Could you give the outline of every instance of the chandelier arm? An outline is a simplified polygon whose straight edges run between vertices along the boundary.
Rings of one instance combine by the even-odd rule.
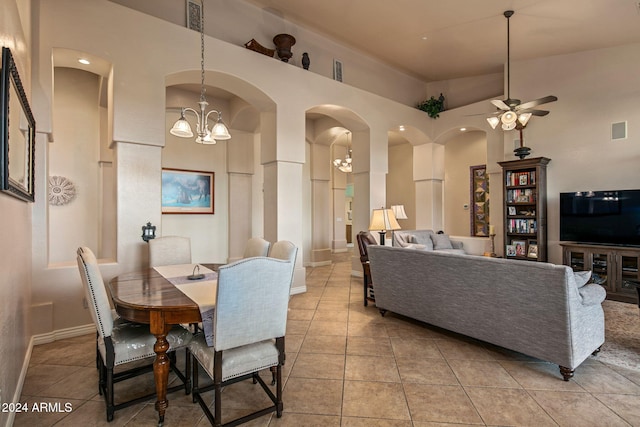
[[[213,109],[214,110],[210,110],[206,115],[203,121],[206,124],[208,124],[209,116],[212,113],[216,113],[218,119],[219,118],[221,117],[221,112],[217,110]]]

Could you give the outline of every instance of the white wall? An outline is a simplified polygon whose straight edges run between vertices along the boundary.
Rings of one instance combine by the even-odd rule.
[[[486,164],[486,133],[478,131],[470,131],[468,132],[461,132],[455,137],[447,141],[445,148],[444,210],[445,208],[444,229],[445,233],[461,236],[471,236],[470,221],[472,203],[470,195],[470,167]],[[496,186],[495,191],[501,191],[500,187]]]
[[[0,400],[4,403],[18,400],[20,387],[21,375],[26,372],[25,358],[28,354],[31,331],[29,312],[32,279],[31,268],[31,232],[33,204],[21,201],[4,193],[0,193],[0,210],[2,217],[0,224],[0,249],[2,253],[0,260],[0,344]],[[0,46],[10,48],[27,95],[31,100],[31,40],[30,35],[31,23],[30,16],[31,8],[29,2],[8,0],[0,2]],[[0,425],[9,425],[14,415],[3,410],[0,414]],[[42,192],[42,187],[35,186],[35,192]],[[39,135],[37,143],[42,144],[43,140]]]

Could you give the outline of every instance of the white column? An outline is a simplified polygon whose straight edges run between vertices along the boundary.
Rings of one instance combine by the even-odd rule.
[[[431,229],[435,231],[442,230],[444,227],[443,221],[444,215],[443,190],[444,172],[444,146],[433,143],[414,146],[413,166],[415,186],[416,186],[416,229]]]

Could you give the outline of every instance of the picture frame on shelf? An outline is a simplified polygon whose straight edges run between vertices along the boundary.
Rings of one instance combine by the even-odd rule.
[[[527,175],[523,174],[519,176],[519,185],[527,185],[528,183],[528,179]]]
[[[515,257],[516,255],[516,249],[515,245],[506,245],[506,256],[509,257]]]
[[[515,248],[515,256],[522,257],[526,256],[526,249],[527,245],[525,240],[512,240],[511,243]]]
[[[515,206],[508,206],[508,215],[515,215],[517,214]]]
[[[162,199],[161,204],[162,214],[214,214],[214,194],[215,172],[162,168]]]
[[[527,255],[528,258],[532,258],[537,259],[538,257],[538,248],[537,241],[533,240],[529,240],[528,244]]]

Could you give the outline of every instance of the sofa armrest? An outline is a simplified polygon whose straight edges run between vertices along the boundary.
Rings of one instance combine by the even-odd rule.
[[[451,244],[453,249],[463,249],[464,243],[461,241],[455,240],[451,240]]]
[[[593,283],[582,286],[582,287],[578,289],[580,295],[582,299],[582,304],[586,306],[590,306],[600,304],[605,300],[606,296],[606,292],[604,288],[600,285]]]

